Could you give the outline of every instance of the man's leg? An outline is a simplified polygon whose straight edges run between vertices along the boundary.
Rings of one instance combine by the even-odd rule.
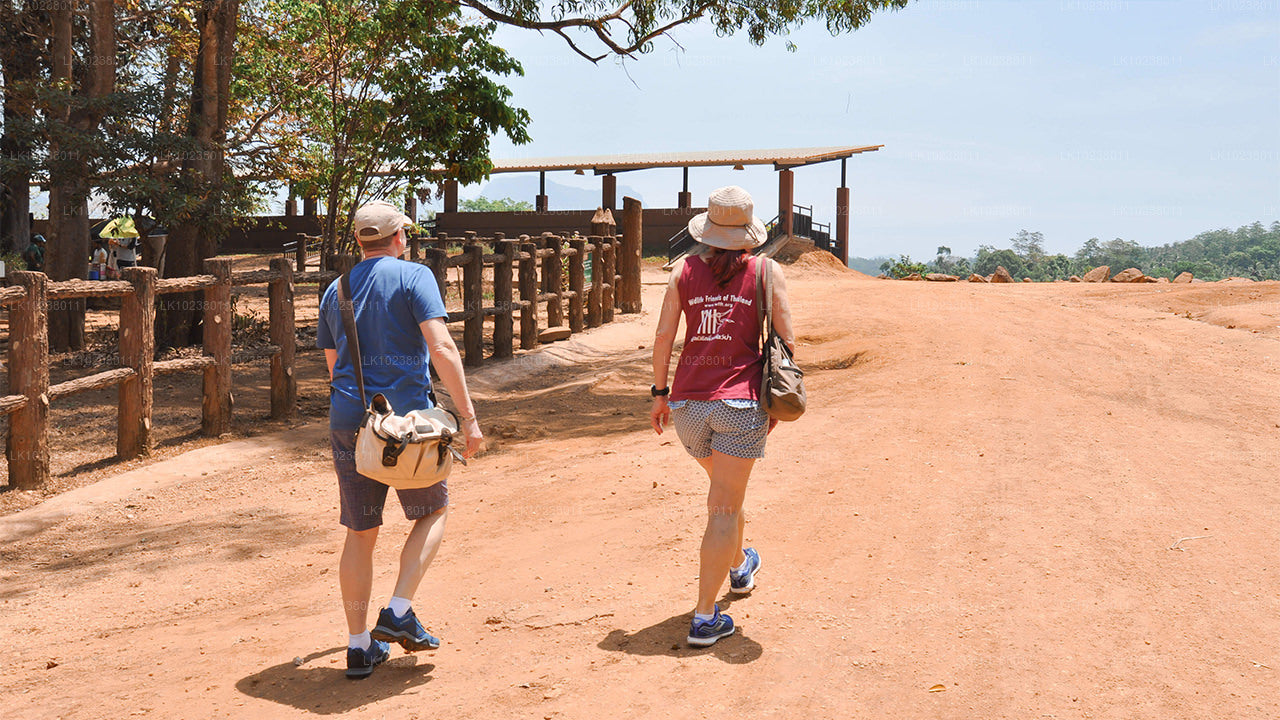
[[[395,587],[394,596],[408,600],[412,598],[438,550],[443,537],[448,511],[448,507],[416,520],[406,540],[401,553],[399,573]]]
[[[373,574],[373,555],[379,528],[375,527],[364,531],[356,531],[348,529],[340,561],[339,577],[344,609],[350,635],[359,635],[367,630],[367,617],[372,588]]]

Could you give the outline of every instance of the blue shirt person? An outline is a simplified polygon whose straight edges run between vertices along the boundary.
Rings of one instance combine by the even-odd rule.
[[[379,611],[377,623],[369,629],[368,613],[373,581],[373,555],[388,487],[358,473],[354,467],[355,432],[364,413],[339,308],[336,282],[327,289],[321,301],[317,345],[324,350],[330,375],[330,438],[341,503],[340,522],[347,530],[338,573],[348,629],[347,676],[364,678],[389,657],[388,642],[398,642],[406,651],[433,650],[441,643],[418,620],[410,602],[442,540],[448,503],[447,480],[427,488],[396,491],[406,518],[414,522],[400,554],[400,571],[388,604]],[[388,202],[375,201],[356,210],[352,225],[364,258],[350,272],[350,284],[367,398],[383,392],[397,413],[429,407],[430,367],[434,366],[458,413],[466,443],[465,456],[471,457],[482,448],[483,439],[467,387],[460,355],[448,330],[446,309],[433,275],[425,267],[399,259],[405,251],[404,227],[411,221]]]

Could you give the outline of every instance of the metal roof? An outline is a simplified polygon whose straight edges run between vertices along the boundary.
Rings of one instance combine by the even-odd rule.
[[[581,170],[592,170],[597,174],[663,167],[695,167],[747,165],[774,165],[776,169],[781,169],[847,158],[853,155],[880,149],[883,145],[837,146],[804,148],[648,153],[634,153],[611,155],[548,157],[493,160],[493,173]]]

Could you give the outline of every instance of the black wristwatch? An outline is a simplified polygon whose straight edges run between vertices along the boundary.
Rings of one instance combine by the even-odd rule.
[[[651,385],[651,393],[652,397],[656,397],[665,396],[669,395],[670,391],[670,387],[665,387],[659,390],[656,385]]]

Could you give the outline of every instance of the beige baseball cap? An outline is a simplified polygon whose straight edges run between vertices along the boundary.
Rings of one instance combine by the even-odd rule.
[[[366,204],[356,211],[353,221],[353,229],[356,239],[361,242],[375,242],[390,236],[400,229],[413,223],[400,209],[384,201],[378,200]]]

